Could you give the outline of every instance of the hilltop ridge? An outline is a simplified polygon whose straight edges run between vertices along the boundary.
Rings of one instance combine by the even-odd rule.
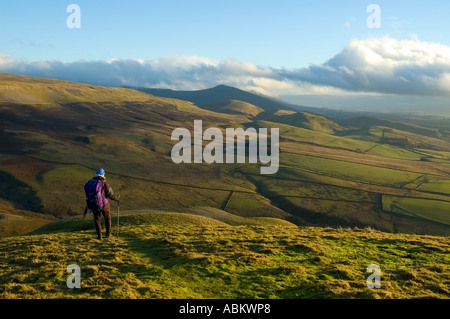
[[[338,229],[314,227],[243,225],[231,226],[210,218],[169,212],[142,212],[137,215],[125,216],[121,223],[119,237],[115,236],[115,225],[112,239],[101,242],[95,238],[92,221],[71,220],[42,229],[38,234],[0,240],[0,298],[81,299],[121,298],[144,299],[279,299],[319,299],[330,298],[373,299],[450,298],[449,257],[450,242],[448,237],[440,237],[384,233],[368,229]],[[368,264],[379,264],[382,270],[381,289],[369,289],[366,284]],[[66,267],[75,263],[81,268],[81,289],[68,289]]]
[[[276,100],[272,98],[259,95],[248,92],[232,87],[225,85],[219,85],[212,88],[194,91],[176,91],[168,89],[135,88],[138,90],[157,96],[169,98],[174,98],[189,101],[198,105],[211,105],[213,104],[231,100],[236,100],[248,103],[256,106],[267,112],[275,112],[281,109],[291,109],[290,104],[286,102]]]

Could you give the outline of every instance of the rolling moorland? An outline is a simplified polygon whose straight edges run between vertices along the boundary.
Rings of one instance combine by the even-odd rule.
[[[0,285],[2,298],[28,297],[171,298],[187,297],[192,298],[288,298],[343,297],[370,298],[449,297],[450,171],[450,135],[440,119],[427,118],[421,123],[361,115],[332,117],[299,110],[291,105],[225,86],[191,93],[197,100],[193,101],[179,92],[174,96],[160,97],[132,89],[100,87],[64,81],[0,74],[0,238]],[[192,130],[194,120],[202,119],[204,127],[280,128],[280,169],[276,175],[260,175],[258,164],[173,164],[169,153],[175,142],[169,139],[174,128],[183,127]],[[126,215],[119,239],[114,238],[101,254],[91,221],[79,221],[84,208],[83,184],[102,166],[115,192],[122,196],[121,209]],[[76,293],[64,289],[65,268],[60,268],[71,259],[90,269],[86,289]],[[379,291],[365,288],[365,268],[372,263],[379,263],[386,274],[386,285]],[[187,282],[186,273],[192,274],[197,280]],[[108,268],[99,267],[107,259]]]

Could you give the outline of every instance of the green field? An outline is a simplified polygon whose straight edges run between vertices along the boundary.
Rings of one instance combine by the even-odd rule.
[[[438,201],[434,200],[411,198],[397,197],[387,196],[383,196],[383,205],[385,210],[394,212],[398,212],[420,217],[435,221],[441,223],[445,224],[450,225],[450,202]]]
[[[445,152],[432,150],[426,149],[417,149],[417,152],[419,152],[426,155],[431,156],[435,158],[441,159],[450,160],[450,152]]]
[[[358,181],[371,184],[395,187],[400,187],[411,182],[421,176],[420,174],[404,171],[395,170],[379,167],[347,162],[321,158],[289,153],[281,154],[281,162],[289,167],[298,168],[298,169],[352,181]]]
[[[328,143],[324,144],[324,146],[343,149],[350,150],[360,153],[365,153],[366,151],[371,149],[376,146],[376,145],[377,144],[368,142],[350,138],[343,137],[339,137]]]
[[[402,148],[390,145],[377,145],[366,152],[366,153],[374,155],[383,156],[389,158],[407,159],[408,160],[417,161],[421,159],[421,155],[411,151],[403,149]]]
[[[428,179],[427,181],[422,184],[419,188],[420,190],[428,192],[442,193],[450,195],[450,180],[441,180],[437,179],[433,180],[434,179]]]

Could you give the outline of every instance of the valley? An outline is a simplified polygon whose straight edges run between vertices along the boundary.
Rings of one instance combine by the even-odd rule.
[[[365,117],[334,119],[315,114],[296,111],[289,105],[226,86],[191,93],[199,105],[175,97],[190,98],[180,93],[167,97],[161,97],[126,88],[106,88],[62,81],[7,75],[0,75],[1,152],[0,157],[0,196],[3,203],[14,208],[6,213],[20,216],[33,213],[49,220],[80,215],[84,209],[84,194],[81,188],[98,167],[104,167],[112,187],[123,199],[124,209],[163,209],[181,211],[199,206],[207,206],[245,217],[276,217],[300,225],[332,227],[372,227],[381,231],[449,236],[450,228],[448,216],[450,175],[450,131],[410,123]],[[169,156],[176,141],[171,140],[172,131],[181,126],[193,132],[195,120],[202,120],[204,129],[217,128],[225,136],[227,128],[258,128],[280,129],[280,162],[277,174],[260,176],[261,163],[193,164],[175,165]],[[212,101],[209,106],[202,108],[208,98]]]

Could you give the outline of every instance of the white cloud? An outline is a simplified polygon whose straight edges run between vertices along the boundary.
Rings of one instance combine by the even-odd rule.
[[[0,51],[0,70],[3,69],[13,68],[16,62],[13,56],[9,54],[1,53]]]
[[[220,84],[225,84],[269,95],[292,94],[351,94],[357,92],[414,95],[427,95],[450,96],[450,47],[437,43],[421,42],[417,38],[401,41],[388,37],[361,40],[353,40],[339,53],[323,64],[297,69],[278,69],[258,66],[248,61],[226,60],[217,60],[196,56],[167,56],[152,60],[114,59],[99,61],[79,61],[71,63],[63,63],[55,60],[27,62],[18,61],[8,54],[0,53],[0,72],[62,79],[99,85],[114,86],[134,86],[168,88],[179,90],[194,90],[207,88]]]
[[[387,37],[364,40],[353,40],[338,54],[322,65],[284,72],[282,76],[288,78],[292,81],[302,81],[318,85],[330,86],[349,91],[360,92],[372,92],[392,94],[427,95],[441,95],[450,96],[450,86],[446,85],[450,72],[450,47],[437,43],[421,42],[417,40],[407,40],[401,41]]]

